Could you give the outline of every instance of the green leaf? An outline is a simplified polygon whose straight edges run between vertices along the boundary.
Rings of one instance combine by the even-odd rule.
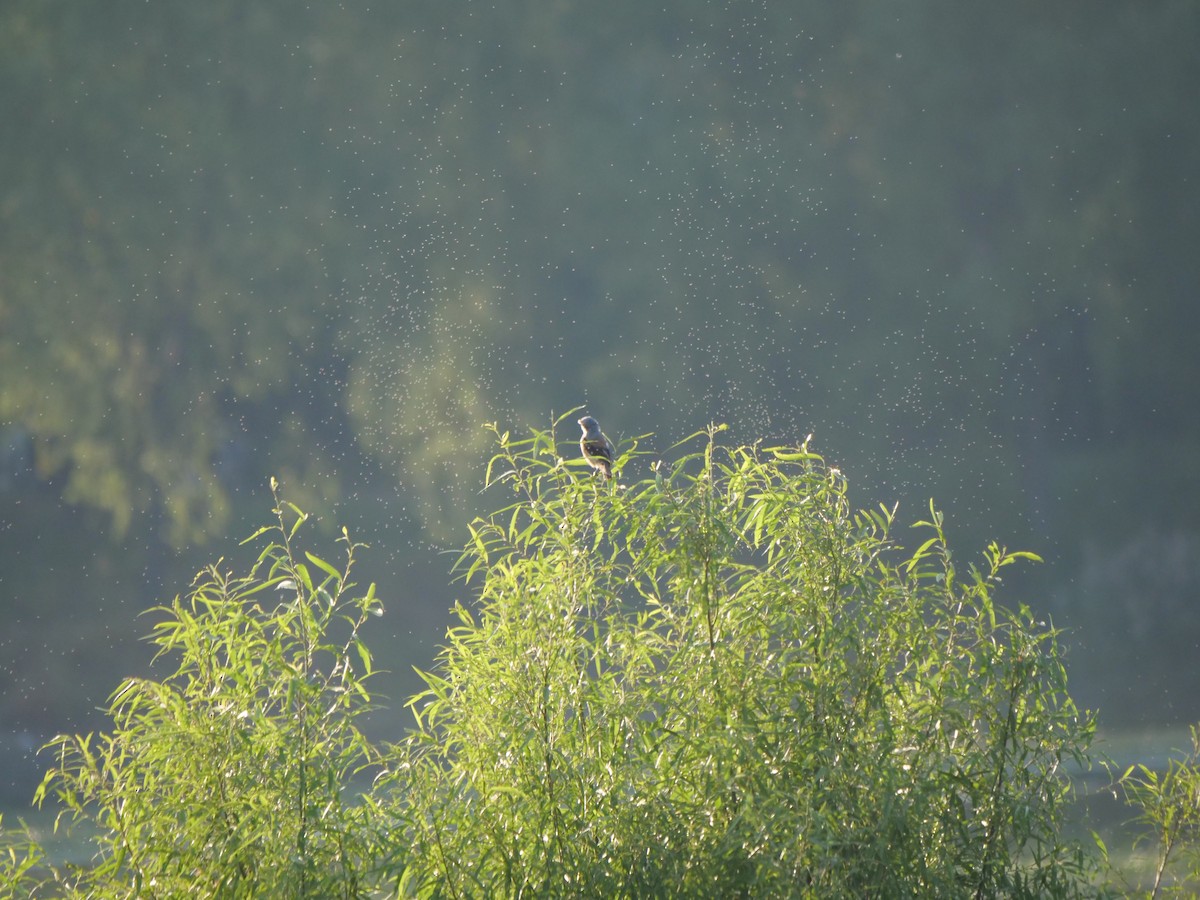
[[[340,581],[342,577],[341,572],[336,568],[327,562],[317,557],[309,551],[305,551],[305,556],[308,560],[327,574],[335,581]]]

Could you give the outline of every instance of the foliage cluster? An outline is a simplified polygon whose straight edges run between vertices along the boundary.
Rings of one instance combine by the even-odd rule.
[[[1069,701],[1054,630],[992,602],[1000,571],[1022,555],[990,547],[983,566],[960,575],[945,544],[940,514],[919,525],[933,532],[912,555],[899,555],[889,536],[893,514],[885,509],[853,513],[842,474],[805,448],[722,448],[708,433],[704,446],[644,481],[613,489],[573,475],[548,433],[517,441],[504,434],[489,480],[512,487],[514,503],[474,527],[462,574],[480,581],[478,605],[464,608],[426,694],[414,701],[420,727],[405,746],[404,784],[415,883],[450,895],[627,896],[1067,896],[1080,887],[1087,864],[1082,854],[1059,837],[1060,814],[1070,786],[1062,763],[1083,756],[1092,724]]]
[[[303,514],[277,499],[277,522],[248,576],[232,577],[218,564],[202,572],[188,597],[160,609],[152,640],[179,665],[165,680],[130,679],[113,696],[111,734],[61,737],[51,744],[57,759],[38,794],[94,828],[97,854],[90,866],[47,869],[36,844],[10,843],[0,871],[24,896],[237,896],[776,896],[1069,897],[1093,892],[1094,862],[1060,827],[1071,788],[1066,763],[1085,763],[1093,722],[1071,702],[1054,629],[993,600],[1004,569],[1027,555],[989,546],[981,565],[960,570],[947,547],[940,514],[932,508],[919,547],[906,553],[893,540],[894,509],[852,510],[844,476],[804,447],[722,446],[713,427],[673,463],[656,463],[650,478],[604,483],[562,456],[553,428],[521,440],[502,433],[487,478],[512,501],[474,524],[459,570],[472,590],[423,693],[412,699],[415,729],[396,745],[374,746],[358,729],[373,663],[359,631],[380,608],[373,586],[360,593],[349,579],[357,545],[343,535],[346,557],[340,569],[295,546]],[[1160,789],[1145,772],[1139,799],[1149,811]],[[618,473],[642,462],[636,444],[618,463]]]
[[[1153,881],[1147,893],[1152,898],[1162,895],[1193,897],[1200,882],[1200,726],[1191,726],[1191,749],[1180,758],[1170,759],[1164,772],[1159,772],[1143,764],[1129,766],[1119,781],[1129,805],[1139,811],[1138,821],[1148,829],[1138,843],[1152,843],[1155,853]]]
[[[160,652],[177,660],[177,669],[165,679],[130,678],[113,694],[110,709],[114,727],[110,734],[57,737],[48,747],[56,759],[37,792],[37,802],[52,800],[65,815],[89,825],[98,849],[89,864],[52,872],[51,895],[153,897],[212,896],[253,898],[267,889],[276,896],[349,897],[363,893],[362,864],[368,856],[366,809],[352,796],[353,779],[376,763],[379,755],[355,724],[371,700],[364,684],[372,669],[371,655],[358,635],[363,623],[382,610],[372,588],[356,593],[349,578],[357,546],[343,533],[345,559],[341,570],[310,553],[298,554],[291,540],[307,516],[276,499],[277,524],[246,540],[274,533],[247,576],[232,577],[219,561],[201,572],[187,597],[151,611],[160,617],[150,637]]]

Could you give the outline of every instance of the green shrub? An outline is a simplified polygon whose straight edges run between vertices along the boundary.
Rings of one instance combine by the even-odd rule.
[[[602,481],[560,455],[553,429],[520,441],[502,434],[486,480],[514,498],[494,516],[473,522],[459,572],[472,591],[423,694],[411,700],[417,727],[398,745],[377,749],[358,730],[373,662],[358,634],[379,604],[348,581],[357,546],[343,533],[346,557],[340,569],[294,546],[304,514],[276,499],[277,523],[248,539],[266,544],[245,577],[234,577],[219,563],[202,571],[188,596],[158,610],[152,639],[177,668],[163,680],[129,679],[112,697],[110,734],[59,737],[50,745],[57,759],[37,794],[80,822],[98,849],[92,864],[48,870],[37,842],[6,837],[0,870],[14,896],[141,897],[343,897],[391,895],[441,897],[1064,897],[1088,893],[1091,861],[1059,828],[1071,788],[1063,762],[1084,762],[1093,724],[1069,700],[1054,629],[992,601],[1001,570],[1026,554],[989,547],[981,567],[957,571],[933,507],[918,549],[906,554],[891,540],[894,510],[851,511],[844,476],[805,447],[721,447],[711,427],[693,451],[640,482]],[[360,796],[352,786],[369,773],[378,777]],[[639,461],[636,446],[616,467]]]
[[[1170,760],[1165,771],[1159,772],[1145,765],[1128,766],[1119,781],[1127,802],[1139,811],[1136,821],[1149,829],[1137,843],[1153,843],[1156,852],[1152,886],[1144,892],[1130,891],[1130,895],[1154,898],[1163,895],[1194,897],[1200,882],[1200,726],[1191,726],[1191,749],[1183,757]]]
[[[366,808],[350,794],[352,776],[376,762],[376,753],[354,724],[371,700],[364,685],[372,661],[358,630],[379,607],[372,588],[357,595],[348,579],[356,547],[343,532],[346,560],[340,570],[310,553],[300,558],[292,540],[306,516],[276,498],[277,524],[247,540],[275,532],[247,577],[232,577],[219,562],[199,574],[188,597],[151,611],[162,616],[152,633],[160,654],[178,661],[174,673],[161,681],[135,677],[122,684],[111,699],[112,733],[57,737],[50,746],[57,760],[37,792],[38,802],[52,798],[97,842],[98,852],[91,864],[56,870],[41,888],[53,896],[120,897],[352,897],[363,893],[363,877],[372,857]]]
[[[405,850],[394,858],[404,892],[428,896],[699,896],[1064,897],[1086,892],[1090,858],[1060,835],[1070,785],[1064,761],[1083,762],[1094,723],[1075,708],[1067,692],[1055,629],[992,602],[1002,569],[1027,554],[989,547],[981,566],[959,573],[946,546],[939,513],[918,524],[929,537],[907,556],[891,541],[894,510],[851,511],[844,476],[804,448],[721,447],[714,428],[701,435],[703,446],[641,482],[608,485],[562,459],[552,430],[521,441],[503,433],[487,481],[511,489],[513,503],[472,527],[460,574],[477,592],[477,602],[462,607],[425,693],[412,701],[419,728],[392,753],[393,813]]]

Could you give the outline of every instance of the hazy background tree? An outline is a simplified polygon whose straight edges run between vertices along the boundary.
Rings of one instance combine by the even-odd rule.
[[[537,423],[583,402],[616,440],[653,430],[665,446],[712,420],[730,422],[738,438],[805,436],[853,474],[861,503],[898,500],[916,510],[936,496],[960,545],[1031,546],[1049,561],[1020,585],[1030,604],[1068,628],[1076,699],[1101,706],[1107,722],[1165,722],[1200,716],[1200,676],[1182,665],[1200,641],[1197,383],[1197,147],[1200,13],[1189,1],[1040,5],[836,3],[410,3],[354,8],[235,2],[78,5],[16,0],[0,8],[0,217],[0,650],[0,729],[35,734],[81,723],[136,662],[137,612],[165,597],[207,558],[201,543],[259,520],[269,473],[328,526],[347,523],[374,546],[362,559],[386,595],[397,674],[429,657],[448,617],[447,546],[459,546],[478,495],[489,420]]]

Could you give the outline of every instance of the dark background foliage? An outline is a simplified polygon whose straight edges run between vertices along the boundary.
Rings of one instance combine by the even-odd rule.
[[[0,509],[0,731],[18,747],[65,727],[84,727],[109,690],[146,659],[137,612],[182,590],[218,536],[229,544],[262,518],[268,475],[279,475],[289,499],[370,543],[363,576],[380,582],[395,642],[377,653],[401,696],[443,632],[453,594],[442,549],[461,545],[490,447],[484,421],[540,424],[582,402],[616,441],[653,430],[661,450],[710,421],[729,421],[738,439],[803,440],[848,470],[861,504],[899,501],[911,521],[935,496],[961,553],[993,539],[1039,551],[1049,562],[1008,589],[1067,629],[1074,695],[1112,724],[1167,723],[1200,716],[1200,675],[1191,664],[1200,637],[1197,383],[1197,179],[1200,10],[1187,0],[1074,4],[790,3],[568,2],[332,4],[11,1],[0,9]],[[404,728],[397,712],[379,730]]]

